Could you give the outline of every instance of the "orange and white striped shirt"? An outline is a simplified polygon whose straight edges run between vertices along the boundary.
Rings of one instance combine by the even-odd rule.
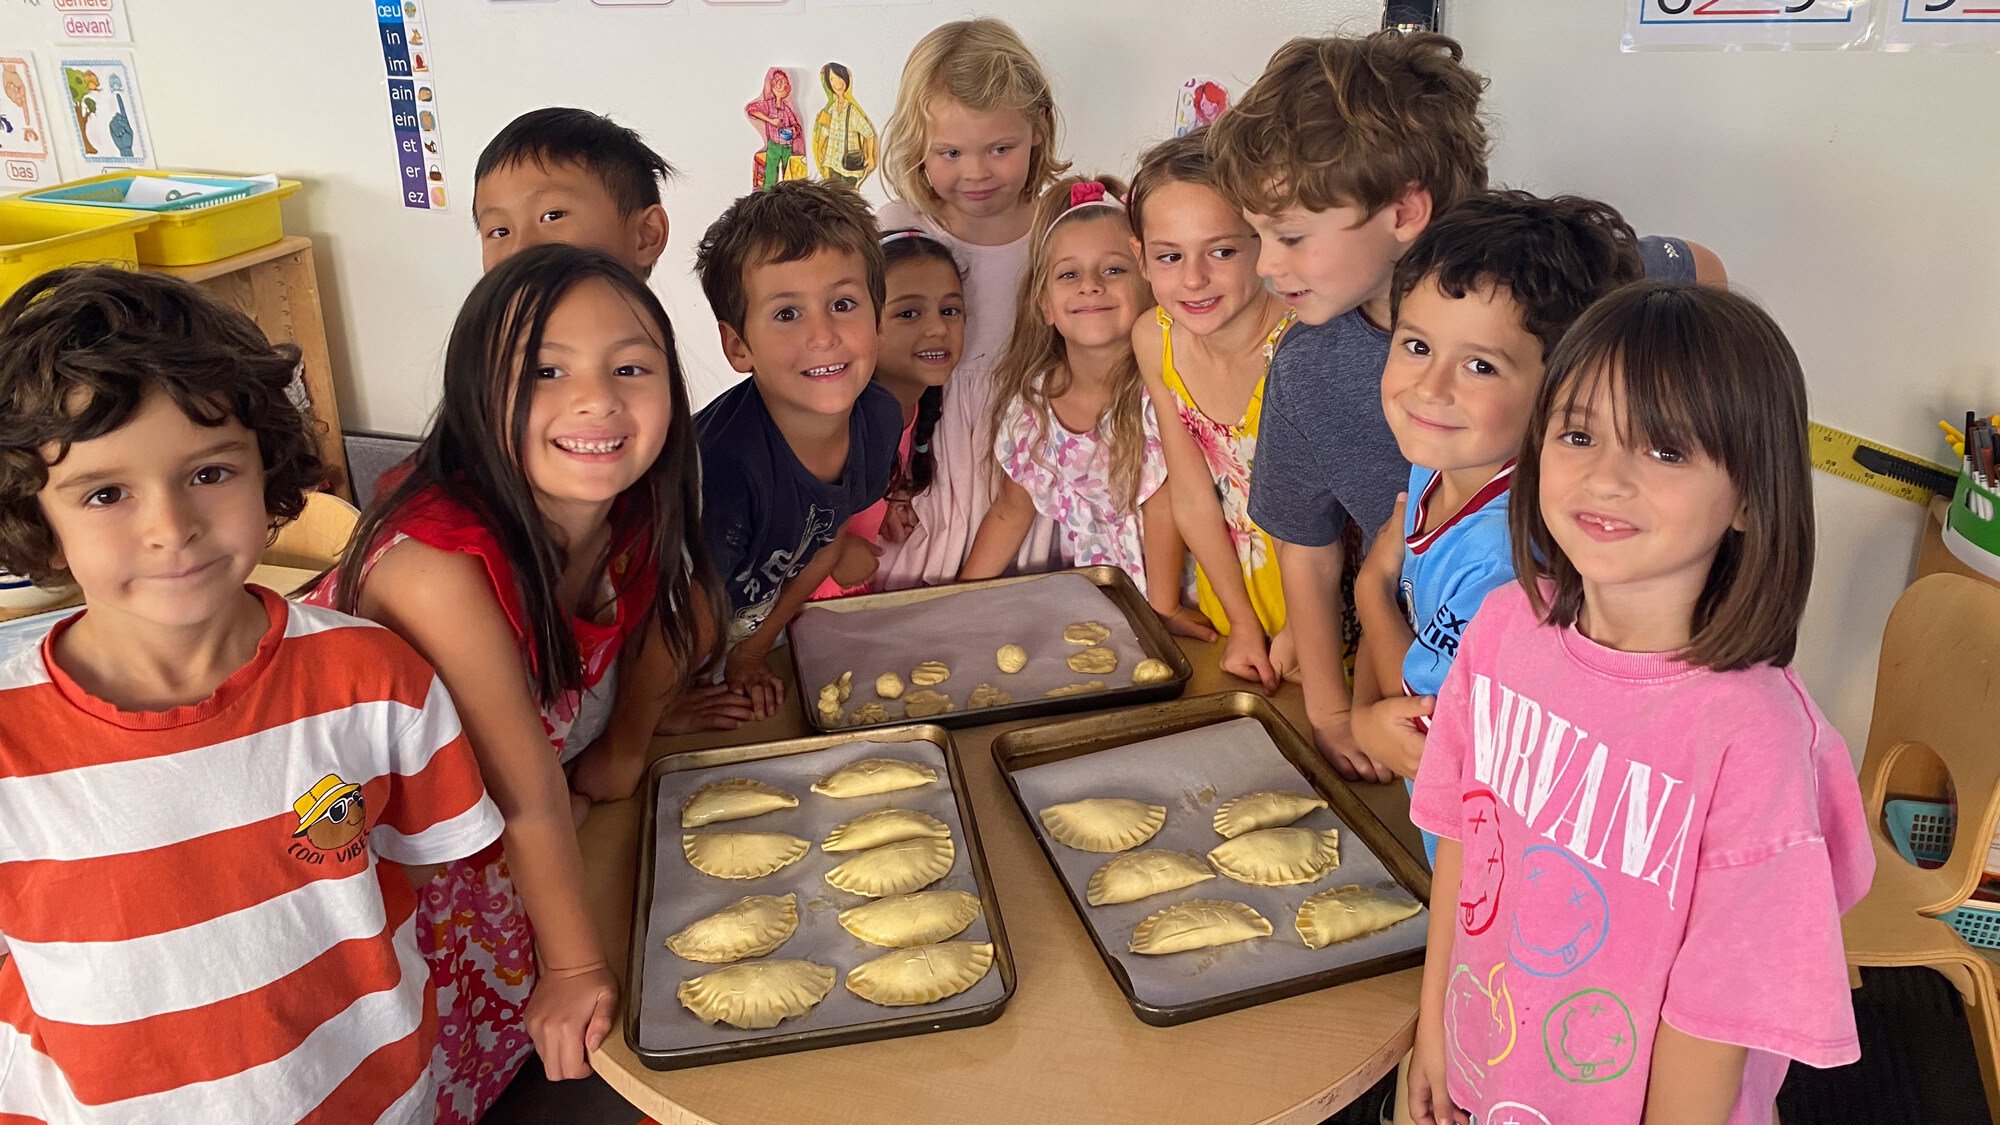
[[[502,827],[445,689],[419,655],[387,629],[257,589],[272,623],[252,659],[202,703],[162,712],[127,713],[87,694],[50,659],[56,636],[0,665],[0,955],[0,1125],[90,1123],[430,1122],[434,1106],[428,1066],[436,1032],[428,973],[414,936],[415,896],[398,864],[429,865],[469,856],[495,840]]]

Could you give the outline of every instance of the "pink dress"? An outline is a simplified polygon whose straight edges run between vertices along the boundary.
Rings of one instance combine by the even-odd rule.
[[[1152,403],[1144,401],[1143,431],[1146,437],[1136,502],[1128,507],[1112,483],[1112,450],[1096,429],[1086,433],[1071,432],[1050,414],[1017,399],[1009,408],[994,443],[994,455],[1008,475],[1029,493],[1039,514],[1055,523],[1062,566],[1116,565],[1131,575],[1142,594],[1147,590],[1140,506],[1159,489],[1167,475]]]
[[[440,1036],[430,1066],[438,1085],[437,1121],[449,1125],[477,1122],[515,1076],[533,1046],[523,1024],[524,1009],[537,977],[532,928],[513,885],[499,842],[477,855],[448,865],[420,890],[416,934],[435,987]],[[526,646],[526,613],[502,546],[470,511],[434,489],[421,495],[390,524],[367,559],[363,575],[389,549],[409,538],[441,551],[465,553],[480,557],[522,649],[524,676],[533,663]],[[568,741],[586,699],[610,687],[610,674],[629,630],[650,603],[654,586],[641,580],[620,594],[610,625],[570,618],[584,669],[584,688],[567,693],[542,710],[542,722],[553,751],[566,761],[585,747]],[[329,575],[303,600],[331,608],[338,571]],[[630,549],[614,553],[610,576],[615,583],[633,569],[634,555]],[[626,544],[643,544],[643,538],[627,533]]]

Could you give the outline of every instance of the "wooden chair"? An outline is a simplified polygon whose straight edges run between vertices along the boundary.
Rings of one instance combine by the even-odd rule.
[[[2000,590],[1958,575],[1937,574],[1917,580],[1899,599],[1889,619],[1881,648],[1876,697],[1860,781],[1877,867],[1870,892],[1843,920],[1849,966],[1924,966],[1942,973],[1960,991],[1980,1064],[1988,1106],[2000,1118],[2000,1007],[1995,964],[1936,917],[1963,904],[1978,886],[2000,810]],[[1934,752],[1957,799],[1957,813],[1951,852],[1944,866],[1926,871],[1901,858],[1883,827],[1883,812],[1899,759],[1920,745]]]
[[[320,572],[336,564],[360,518],[358,510],[338,496],[327,492],[313,492],[300,516],[280,529],[275,540],[262,557],[263,564]]]

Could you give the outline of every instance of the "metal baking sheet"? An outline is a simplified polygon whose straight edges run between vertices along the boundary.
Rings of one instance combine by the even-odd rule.
[[[926,723],[861,739],[841,735],[672,755],[655,764],[635,912],[632,993],[636,1000],[628,1015],[627,1040],[648,1067],[668,1069],[979,1024],[996,1018],[1014,990],[1014,969],[948,732]],[[973,988],[931,1005],[894,1009],[869,1003],[845,989],[846,972],[892,950],[862,942],[838,926],[837,912],[871,900],[834,889],[823,880],[827,870],[858,853],[825,853],[817,846],[834,827],[865,813],[892,806],[925,812],[949,825],[956,850],[952,871],[925,890],[961,890],[981,898],[981,915],[952,940],[993,942],[996,964]],[[799,927],[792,937],[764,959],[806,959],[836,969],[834,989],[806,1015],[763,1031],[705,1024],[679,1003],[674,990],[687,978],[725,967],[680,959],[663,945],[667,936],[749,894],[798,894]],[[815,845],[805,857],[769,877],[722,881],[690,867],[681,849],[680,808],[701,785],[736,776],[765,781],[799,797],[799,807],[685,831],[775,831],[803,837]],[[811,783],[854,760],[888,756],[928,765],[940,773],[934,785],[860,798],[838,799],[812,793]]]
[[[930,689],[948,694],[957,709],[922,720],[948,726],[980,725],[1179,696],[1193,670],[1128,576],[1117,567],[1093,567],[1055,573],[838,599],[809,606],[790,625],[790,642],[804,714],[817,730],[831,729],[819,718],[816,702],[820,689],[847,671],[853,676],[846,714],[877,699],[874,684],[880,674],[893,671],[906,682],[904,698],[881,701],[891,714],[886,723],[845,728],[856,732],[901,722],[912,670],[922,661],[940,661],[952,671],[949,680]],[[1083,621],[1099,621],[1112,632],[1103,645],[1118,654],[1118,668],[1103,675],[1076,673],[1067,666],[1066,659],[1087,647],[1064,641],[1063,628]],[[1155,684],[1133,685],[1132,670],[1146,657],[1164,660],[1174,672],[1172,679]],[[1001,673],[995,662],[997,648],[1011,642],[1026,649],[1030,661],[1020,673]],[[969,695],[982,682],[1013,695],[1011,704],[970,709]],[[1069,697],[1046,697],[1048,689],[1095,680],[1105,681],[1105,690]]]
[[[1427,935],[1427,910],[1363,938],[1316,950],[1305,947],[1294,926],[1299,904],[1318,891],[1352,884],[1404,892],[1426,903],[1429,883],[1381,824],[1336,777],[1300,767],[1298,753],[1313,754],[1265,700],[1245,692],[1180,701],[1138,713],[1124,712],[1004,734],[993,749],[1014,793],[1078,912],[1136,1014],[1151,1024],[1179,1023],[1420,963]],[[1318,791],[1331,805],[1294,822],[1299,828],[1340,830],[1340,864],[1313,884],[1259,888],[1220,876],[1184,889],[1124,904],[1088,906],[1085,896],[1090,875],[1115,856],[1071,849],[1050,838],[1036,813],[1047,806],[1090,797],[1125,797],[1167,807],[1167,822],[1142,848],[1168,849],[1202,856],[1224,842],[1211,823],[1216,808],[1236,796],[1263,790]],[[1248,903],[1273,925],[1271,937],[1176,954],[1143,956],[1129,952],[1130,935],[1141,920],[1164,907],[1196,898]]]

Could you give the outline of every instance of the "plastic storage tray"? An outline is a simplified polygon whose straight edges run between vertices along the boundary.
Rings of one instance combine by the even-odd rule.
[[[135,235],[153,221],[153,216],[126,211],[106,211],[66,206],[29,204],[14,200],[0,200],[0,299],[4,299],[32,278],[54,269],[88,263],[137,268]]]
[[[1886,825],[1892,844],[1903,858],[1920,866],[1933,867],[1941,865],[1948,857],[1955,828],[1955,812],[1949,805],[1938,802],[1903,799],[1886,801],[1884,807]],[[1939,916],[1972,946],[1991,949],[2000,948],[2000,905],[1969,901]]]
[[[136,240],[137,262],[150,266],[188,266],[209,263],[277,241],[284,236],[280,201],[300,189],[300,181],[280,179],[275,187],[257,190],[263,186],[245,177],[157,170],[136,170],[106,174],[19,197],[28,204],[97,209],[108,214],[144,215],[152,224],[139,231]],[[238,185],[244,190],[139,208],[122,203],[132,180],[138,176],[183,179],[212,185]]]

